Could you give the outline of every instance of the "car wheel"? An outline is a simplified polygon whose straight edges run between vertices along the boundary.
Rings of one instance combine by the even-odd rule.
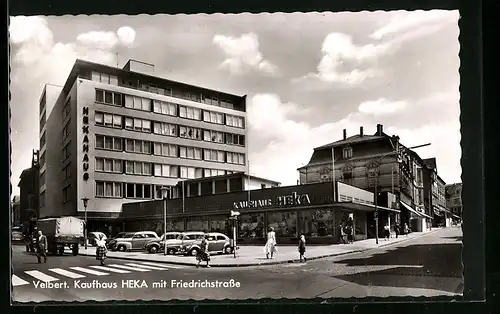
[[[125,252],[126,250],[126,246],[122,245],[121,245],[117,247],[117,250],[121,252]]]
[[[194,248],[190,250],[189,253],[191,256],[196,256],[198,253],[198,249]]]
[[[155,246],[151,246],[148,251],[150,252],[148,253],[154,254],[158,252],[158,248]]]
[[[224,253],[227,254],[231,254],[232,252],[232,250],[230,246],[228,246],[224,248]]]
[[[168,249],[167,252],[168,255],[174,255],[176,252],[176,250],[174,249]]]

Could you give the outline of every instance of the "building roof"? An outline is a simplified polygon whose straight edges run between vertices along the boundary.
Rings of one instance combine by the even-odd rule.
[[[179,181],[178,185],[179,184],[183,182],[186,184],[201,182],[211,181],[223,179],[242,177],[256,180],[273,184],[280,186],[281,184],[280,182],[271,180],[269,179],[248,175],[243,172],[235,172],[237,173],[208,177],[204,178],[190,179]]]
[[[436,169],[437,167],[436,158],[429,158],[425,159],[422,159],[423,162],[425,166],[431,169]]]
[[[359,134],[348,137],[344,140],[344,139],[340,140],[321,146],[314,148],[314,150],[320,150],[328,148],[336,147],[341,146],[358,143],[374,141],[389,138],[389,136],[384,133],[382,136],[374,135],[362,135],[364,136],[359,135]]]

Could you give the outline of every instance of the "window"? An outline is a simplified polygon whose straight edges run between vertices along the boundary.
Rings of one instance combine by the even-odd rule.
[[[39,179],[39,183],[40,187],[44,185],[45,185],[46,181],[45,176],[45,171],[41,173]]]
[[[95,115],[95,121],[96,125],[101,126],[103,126],[115,128],[122,128],[122,121],[123,117],[119,115],[108,114],[106,113],[96,112]]]
[[[71,109],[70,102],[71,98],[69,98],[66,102],[62,110],[62,120],[64,120],[70,115]]]
[[[69,201],[70,201],[70,187],[69,185],[63,188],[63,202],[65,203]]]
[[[41,98],[39,106],[39,110],[40,114],[45,108],[46,104],[46,92],[45,90]]]
[[[226,144],[230,145],[245,146],[245,136],[243,135],[234,134],[226,133]]]
[[[43,153],[42,154],[40,158],[40,167],[41,167],[45,164],[46,160],[45,152]]]
[[[226,125],[234,127],[243,128],[244,128],[244,119],[243,117],[228,115],[226,115]]]
[[[224,170],[212,169],[204,169],[204,177],[209,177],[225,175],[225,171]]]
[[[202,176],[202,169],[191,167],[180,167],[180,177],[186,179],[190,179],[201,178]]]
[[[44,132],[40,139],[40,149],[44,148],[42,147],[45,146],[46,142],[46,135],[45,135],[46,133]]]
[[[166,115],[177,116],[177,105],[172,103],[160,101],[158,100],[153,100],[153,112],[158,113]]]
[[[95,170],[99,172],[121,173],[123,173],[122,160],[103,158],[96,158]]]
[[[240,153],[237,153],[227,152],[227,163],[237,164],[244,165],[245,163],[245,155]]]
[[[204,160],[209,161],[221,162],[225,162],[225,158],[224,153],[223,151],[207,149],[205,149],[204,152]]]
[[[143,184],[126,183],[126,187],[125,191],[126,193],[125,197],[128,198],[132,198],[151,199],[152,197],[152,185],[144,184]]]
[[[204,141],[214,142],[219,143],[224,143],[224,134],[221,132],[208,130],[204,130]]]
[[[63,128],[62,135],[62,140],[64,141],[70,134],[70,120],[68,120],[68,121]]]
[[[67,164],[63,169],[63,171],[62,169],[64,179],[68,179],[71,175],[70,168],[70,164]]]
[[[65,145],[67,146],[64,146],[63,151],[63,160],[65,160],[70,157],[71,154],[70,147],[71,142],[69,142]]]
[[[151,154],[151,142],[139,140],[126,139],[125,142],[125,151],[130,152],[146,154]]]
[[[99,149],[105,149],[118,151],[122,151],[122,139],[117,137],[113,137],[100,135],[96,135],[96,148]]]
[[[45,205],[45,191],[41,193],[40,196],[40,207],[44,207]]]
[[[238,217],[238,222],[239,228],[237,228],[239,234],[238,235],[239,238],[263,238],[265,234],[265,230],[264,215],[263,213],[253,213],[251,214],[241,214],[239,218]]]
[[[101,103],[122,107],[122,99],[123,95],[122,94],[109,91],[107,91],[96,89],[95,101]]]
[[[152,121],[135,118],[131,118],[127,117],[126,119],[125,117],[125,129],[138,131],[141,132],[150,133],[151,131],[151,122]]]
[[[201,160],[202,158],[201,154],[202,156],[201,148],[188,147],[184,147],[182,145],[179,149],[179,154],[180,158],[183,158]]]
[[[234,109],[234,105],[231,102],[223,100],[220,100],[220,106],[223,108]]]
[[[123,197],[122,188],[122,183],[118,182],[108,182],[96,181],[96,196],[99,197],[121,198]]]
[[[353,154],[352,148],[344,148],[343,151],[343,158],[346,159],[352,158]]]
[[[188,127],[180,126],[179,129],[179,136],[183,138],[193,139],[197,140],[201,140],[201,133],[200,129]]]
[[[269,227],[273,227],[277,237],[296,237],[297,227],[297,212],[270,212],[267,214]]]
[[[117,76],[109,75],[110,74],[101,73],[93,71],[92,74],[92,81],[94,81],[102,83],[114,85],[118,85],[118,80]]]
[[[300,211],[299,227],[301,232],[307,237],[313,237],[330,236],[335,235],[334,230],[335,226],[334,225],[334,212],[329,209],[322,209],[318,210]]]
[[[153,133],[156,134],[170,136],[177,136],[177,126],[173,124],[164,123],[158,122],[154,122],[153,129]]]
[[[177,157],[177,145],[162,143],[154,143],[154,153],[155,155],[173,157]]]
[[[217,106],[219,106],[219,102],[217,98],[215,97],[205,97],[207,96],[203,97],[203,102],[206,104]]]
[[[178,166],[174,166],[162,164],[155,164],[154,167],[154,176],[161,177],[170,177],[177,178],[178,176]]]
[[[221,113],[206,111],[204,111],[203,118],[204,121],[207,122],[221,124],[223,124],[223,114]]]
[[[151,175],[151,163],[144,162],[130,161],[126,161],[126,167],[125,171],[127,174],[142,175]]]
[[[41,132],[46,123],[46,112],[44,112],[41,119],[40,120],[40,130]]]
[[[179,106],[179,116],[183,118],[191,119],[196,120],[201,120],[201,109],[197,108],[187,107],[183,106]]]
[[[150,99],[136,96],[126,95],[125,96],[125,107],[127,108],[145,111],[151,111],[152,102],[154,102]]]

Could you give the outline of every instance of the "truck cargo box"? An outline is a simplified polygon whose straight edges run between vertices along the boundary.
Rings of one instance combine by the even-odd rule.
[[[84,221],[75,217],[60,217],[58,218],[52,218],[42,219],[38,220],[38,229],[42,231],[43,234],[47,236],[60,237],[84,237]]]

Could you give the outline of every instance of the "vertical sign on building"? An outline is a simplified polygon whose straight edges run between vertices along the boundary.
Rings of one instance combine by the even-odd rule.
[[[84,137],[83,138],[83,148],[82,148],[84,156],[83,157],[83,169],[84,173],[83,176],[83,180],[86,181],[89,179],[88,168],[89,170],[89,159],[88,155],[89,149],[89,137],[88,139],[89,131],[89,108],[87,107],[83,107],[83,124],[82,129]]]

